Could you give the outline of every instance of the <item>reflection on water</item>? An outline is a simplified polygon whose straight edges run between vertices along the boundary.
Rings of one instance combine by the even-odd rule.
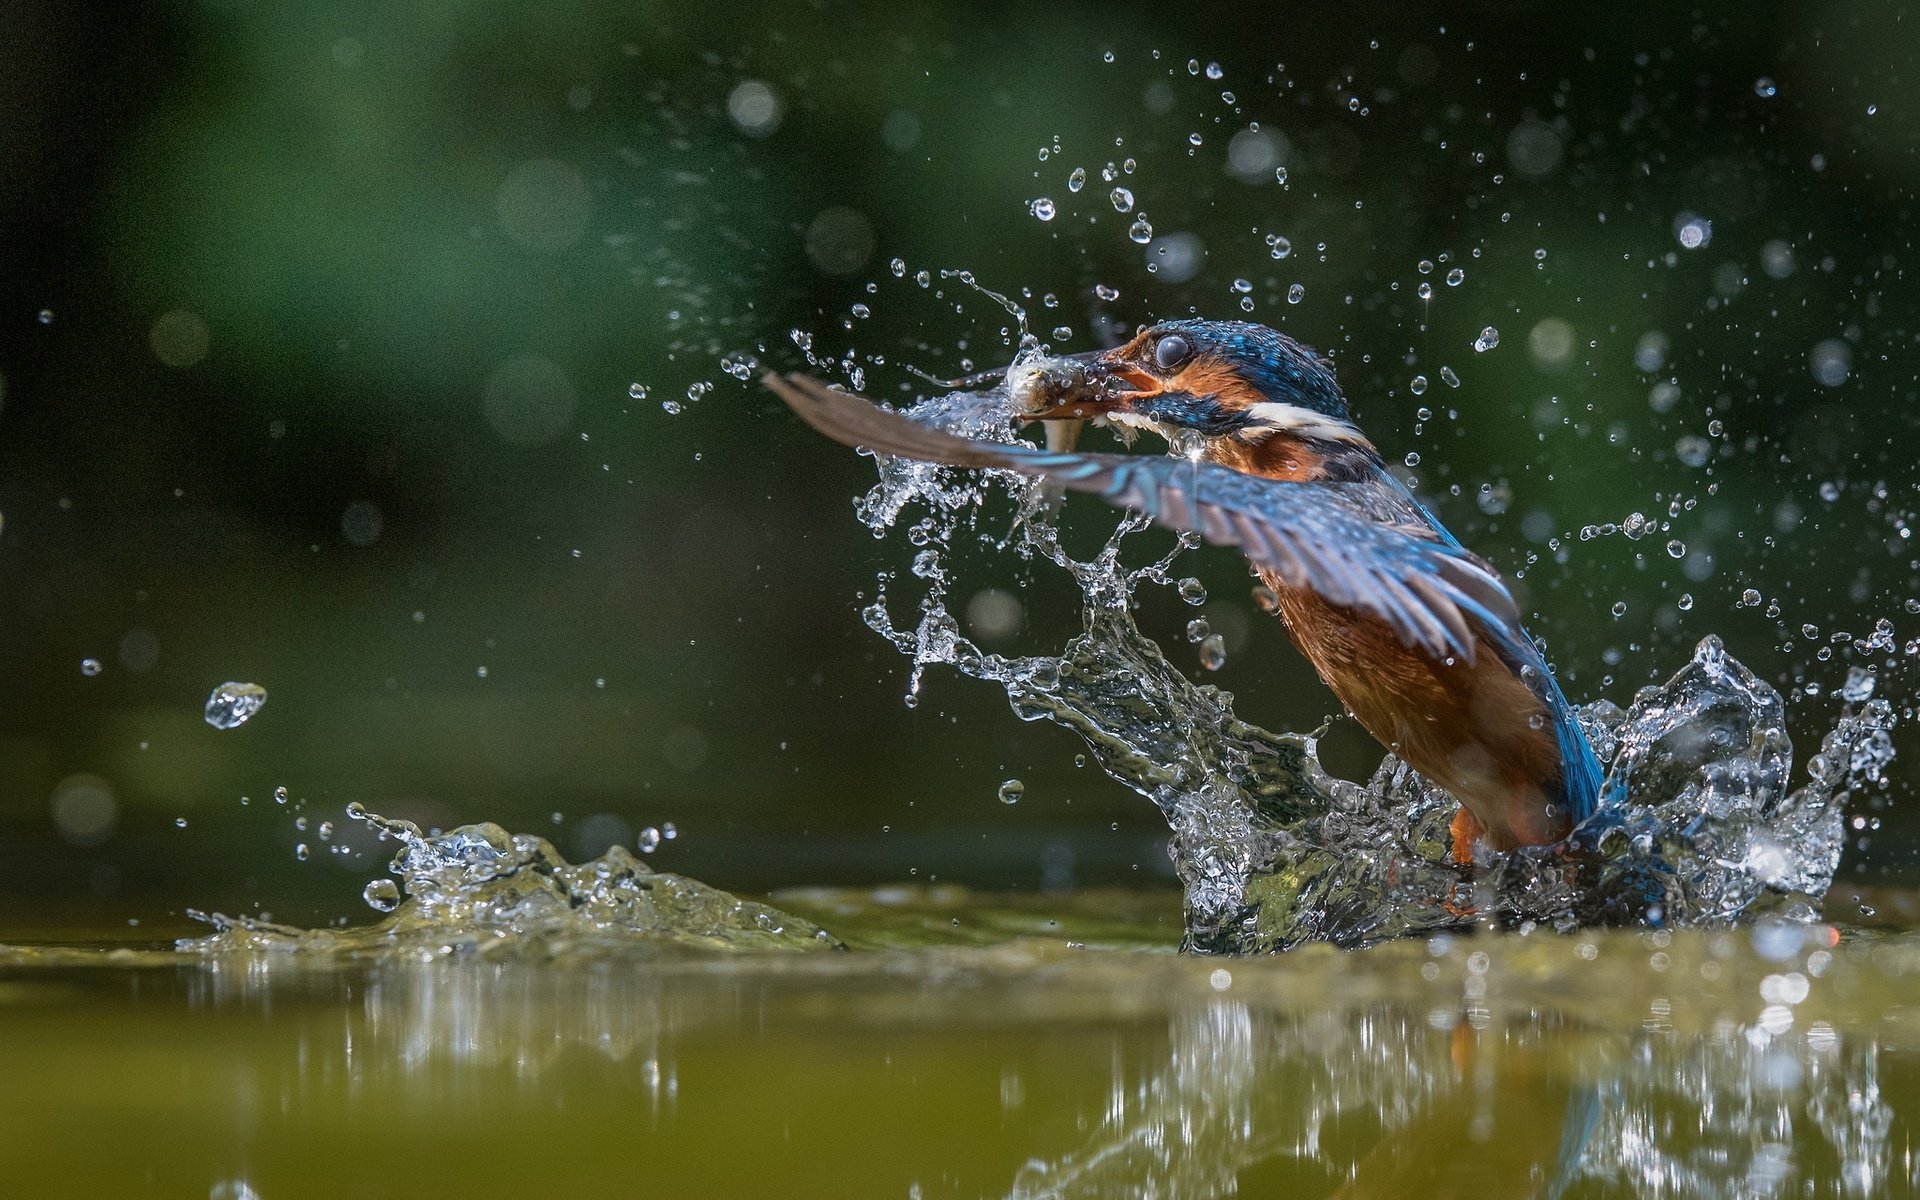
[[[613,1185],[637,1170],[654,1188],[703,1195],[1110,1197],[1340,1196],[1633,1197],[1872,1196],[1909,1194],[1916,1182],[1908,1145],[1920,1086],[1911,1062],[1920,1042],[1910,982],[1920,975],[1920,936],[1839,936],[1827,927],[1776,921],[1738,932],[1431,937],[1349,954],[1320,949],[1235,962],[1132,951],[1078,952],[1059,938],[1016,938],[985,947],[920,945],[852,954],[595,953],[549,960],[187,952],[0,951],[0,1048],[13,1078],[0,1109],[22,1177],[118,1195],[146,1162],[170,1162],[171,1194],[200,1196],[238,1180],[264,1197],[389,1193],[447,1129],[485,1130],[491,1153],[430,1155],[440,1194],[505,1195],[562,1179]],[[851,936],[886,943],[871,922],[900,900],[814,895],[840,913]],[[938,904],[970,925],[1007,920],[988,902]],[[87,1157],[79,1145],[119,1139],[126,1154]],[[353,1150],[313,1159],[316,1130]],[[114,1078],[117,1101],[101,1117],[101,1078]]]
[[[1608,769],[1600,810],[1560,848],[1526,848],[1461,867],[1451,860],[1448,826],[1457,803],[1389,756],[1365,786],[1331,778],[1320,766],[1313,737],[1265,731],[1236,717],[1231,694],[1188,678],[1135,625],[1132,608],[1140,586],[1171,584],[1172,555],[1133,570],[1121,565],[1122,546],[1145,522],[1126,516],[1099,554],[1082,561],[1063,549],[1053,522],[1058,509],[1039,483],[1013,472],[956,470],[883,457],[879,482],[858,504],[859,517],[878,535],[904,523],[921,592],[915,620],[896,623],[886,584],[863,618],[914,662],[911,703],[925,667],[938,663],[1004,687],[1019,718],[1055,722],[1081,735],[1103,772],[1154,802],[1172,828],[1171,854],[1187,898],[1189,948],[1217,952],[1269,951],[1320,939],[1350,945],[1461,925],[1463,908],[1481,920],[1569,929],[1589,924],[1693,925],[1774,912],[1813,920],[1839,860],[1846,803],[1856,789],[1884,787],[1895,711],[1859,668],[1842,694],[1846,704],[1797,790],[1789,788],[1792,753],[1782,697],[1708,636],[1667,683],[1642,689],[1627,710],[1596,702],[1581,714]],[[1018,517],[1011,536],[989,538],[1000,549],[1065,571],[1082,596],[1082,630],[1059,655],[1001,656],[968,641],[945,602],[954,583],[945,553],[961,538],[1000,525],[980,517],[997,489],[1009,495]],[[1015,439],[1013,407],[1004,389],[937,396],[914,406],[915,418],[964,436],[1004,442]]]

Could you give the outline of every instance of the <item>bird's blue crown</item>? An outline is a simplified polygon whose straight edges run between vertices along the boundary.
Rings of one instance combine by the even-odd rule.
[[[1253,322],[1188,319],[1160,323],[1155,329],[1182,334],[1193,343],[1197,356],[1209,356],[1225,363],[1265,400],[1304,408],[1341,421],[1350,420],[1350,412],[1330,366],[1313,351],[1274,329]]]

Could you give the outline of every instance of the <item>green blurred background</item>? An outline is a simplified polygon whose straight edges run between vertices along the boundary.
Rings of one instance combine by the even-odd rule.
[[[935,671],[917,709],[901,704],[907,665],[857,618],[880,570],[904,571],[911,546],[873,539],[850,512],[872,465],[808,433],[742,375],[817,358],[858,365],[876,396],[1009,357],[1010,319],[941,269],[1019,297],[1039,335],[1080,350],[1156,317],[1250,313],[1332,353],[1365,428],[1413,470],[1451,528],[1518,579],[1571,695],[1625,702],[1710,632],[1786,689],[1802,760],[1832,721],[1849,666],[1880,669],[1880,693],[1908,705],[1916,586],[1916,187],[1920,185],[1920,31],[1895,5],[1557,6],[1065,6],[462,2],[97,6],[16,0],[0,20],[0,866],[11,902],[136,915],[193,905],[309,919],[350,915],[384,855],[341,815],[348,801],[436,825],[491,819],[582,855],[673,822],[653,861],[732,889],[909,878],[1016,887],[1168,882],[1159,815],[1075,760],[1067,734],[1017,723],[996,691]],[[1218,678],[1262,724],[1311,729],[1335,706],[1250,600],[1232,554],[1188,555],[1231,654]],[[996,650],[1057,648],[1076,622],[1060,580],[981,550],[962,557],[956,611],[989,587],[1022,600],[1020,627],[984,638]],[[1877,878],[1910,870],[1918,757],[1868,806],[1844,870]],[[247,726],[215,731],[200,706],[222,680],[259,682],[272,699]],[[1161,588],[1143,597],[1142,623],[1197,671],[1180,602]],[[1327,734],[1328,762],[1357,775],[1379,752],[1347,721]],[[1075,536],[1098,539],[1112,515],[1072,505]]]

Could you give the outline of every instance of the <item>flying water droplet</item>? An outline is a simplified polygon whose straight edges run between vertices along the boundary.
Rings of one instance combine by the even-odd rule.
[[[1445,283],[1451,287],[1458,286],[1463,282],[1465,277],[1463,269],[1456,267],[1448,271],[1445,277]]]
[[[1224,640],[1221,634],[1212,634],[1204,639],[1199,645],[1199,659],[1203,668],[1209,671],[1218,671],[1226,664],[1226,654]]]
[[[1415,395],[1422,395],[1428,390],[1428,379],[1424,374],[1414,376],[1410,384],[1410,390]]]
[[[1271,257],[1276,260],[1284,259],[1290,255],[1292,248],[1290,240],[1283,235],[1275,234],[1268,234],[1265,239],[1266,243],[1269,247]]]
[[[1841,689],[1841,695],[1846,701],[1854,703],[1864,702],[1873,696],[1876,685],[1876,677],[1873,672],[1858,666],[1850,667],[1848,675]]]
[[[1207,589],[1197,578],[1189,577],[1179,580],[1176,586],[1176,590],[1181,600],[1191,606],[1197,606],[1205,603],[1208,597]]]
[[[1051,221],[1056,214],[1056,205],[1052,199],[1045,197],[1041,197],[1030,201],[1028,205],[1030,213],[1041,221]]]
[[[658,848],[662,840],[661,830],[651,826],[640,830],[636,837],[636,848],[642,853],[651,853]]]
[[[1433,296],[1433,290],[1431,284],[1426,281],[1422,281],[1417,286],[1416,293],[1421,300],[1426,301],[1430,301]]]
[[[1135,200],[1132,192],[1128,188],[1121,186],[1115,186],[1110,193],[1110,199],[1116,211],[1122,213],[1130,212],[1133,208]]]
[[[1289,304],[1298,304],[1302,302],[1306,293],[1304,285],[1300,283],[1294,283],[1289,287],[1286,298]]]
[[[1153,229],[1151,225],[1143,216],[1133,222],[1128,231],[1128,237],[1135,243],[1144,245],[1151,241],[1153,236]]]
[[[98,676],[104,669],[100,660],[89,657],[82,660],[80,669],[83,676],[90,677]]]
[[[1017,804],[1024,796],[1026,784],[1018,778],[1013,778],[1005,781],[1000,785],[997,795],[1001,803],[1009,805]]]
[[[401,895],[399,888],[392,880],[377,879],[368,883],[362,893],[364,901],[375,910],[384,913],[389,913],[399,906]]]
[[[1712,448],[1711,443],[1706,439],[1697,435],[1683,435],[1675,441],[1675,455],[1683,465],[1695,468],[1705,465],[1710,457]]]
[[[1486,326],[1474,341],[1473,345],[1474,351],[1483,353],[1497,347],[1500,337],[1499,332],[1496,327]]]
[[[1778,87],[1774,80],[1770,77],[1762,76],[1755,81],[1754,88],[1754,95],[1764,99],[1770,99],[1777,95]]]
[[[1440,379],[1450,388],[1457,388],[1461,386],[1461,380],[1455,371],[1450,366],[1444,365],[1439,370]]]
[[[1667,542],[1666,549],[1669,556],[1676,559],[1684,557],[1687,549],[1685,542],[1677,538]]]
[[[1069,176],[1067,184],[1070,193],[1079,193],[1086,183],[1086,170],[1081,167],[1076,167]]]
[[[267,690],[257,684],[230,681],[217,686],[209,696],[204,707],[204,719],[208,725],[221,730],[233,729],[243,724],[262,708],[267,700]]]

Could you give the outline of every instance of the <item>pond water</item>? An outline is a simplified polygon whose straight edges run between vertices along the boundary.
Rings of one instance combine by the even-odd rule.
[[[213,1197],[516,1196],[538,1191],[704,1196],[1053,1197],[1357,1196],[1598,1197],[1900,1196],[1916,1192],[1912,1115],[1920,1101],[1920,937],[1883,928],[1771,923],[1720,932],[1447,935],[1346,952],[1319,945],[1281,956],[1231,960],[1179,955],[1180,898],[1160,891],[1007,898],[936,887],[785,892],[772,903],[825,928],[849,948],[723,949],[626,934],[476,936],[473,926],[442,923],[433,936],[314,942],[225,934],[178,949],[73,929],[63,941],[0,948],[0,1060],[7,1064],[0,1128],[12,1194]],[[1875,896],[1883,913],[1914,912],[1914,896]]]

